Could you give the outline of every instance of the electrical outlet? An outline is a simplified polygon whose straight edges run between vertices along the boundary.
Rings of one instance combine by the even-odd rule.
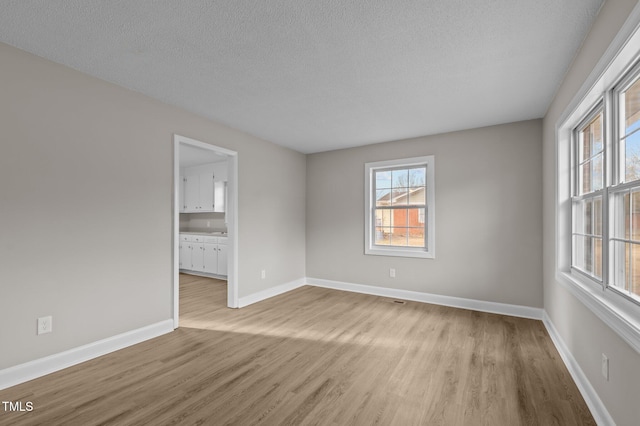
[[[265,279],[266,277],[266,271],[267,270],[263,269],[261,271],[261,279]]]
[[[38,335],[52,332],[52,318],[51,316],[47,316],[45,317],[41,317],[37,319],[37,333]]]
[[[396,276],[396,269],[394,268],[390,268],[389,272],[389,276],[392,278],[395,278]]]
[[[602,353],[601,367],[601,371],[604,378],[608,381],[609,379],[609,360],[606,354]]]

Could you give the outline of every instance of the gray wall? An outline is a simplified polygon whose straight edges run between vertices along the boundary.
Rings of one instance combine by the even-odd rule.
[[[310,155],[307,159],[307,277],[316,278],[541,308],[543,303],[541,280],[541,250],[542,246],[541,189],[541,120],[535,120]],[[436,205],[436,259],[421,259],[364,255],[364,162],[403,158],[423,155],[435,155]],[[389,270],[396,267],[396,278],[389,278]]]
[[[640,406],[637,400],[640,390],[640,356],[614,332],[555,280],[555,181],[556,177],[555,154],[555,127],[561,115],[576,94],[623,24],[637,2],[630,0],[607,0],[600,12],[590,32],[549,109],[543,121],[543,151],[544,179],[543,183],[544,253],[544,306],[547,313],[588,379],[618,425],[637,425],[640,418]],[[600,373],[600,358],[603,352],[610,356],[610,381],[606,382]]]
[[[0,369],[59,352],[171,318],[173,133],[239,151],[239,297],[305,277],[305,156],[108,83],[0,43],[0,127],[3,131],[0,156]],[[36,317],[53,314],[53,333],[36,337]],[[267,269],[267,279],[260,280],[260,269]]]

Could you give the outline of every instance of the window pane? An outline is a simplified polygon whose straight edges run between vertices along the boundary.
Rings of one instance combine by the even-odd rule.
[[[640,131],[631,135],[624,140],[625,164],[625,181],[627,182],[635,180],[640,178]]]
[[[589,125],[580,132],[580,154],[579,158],[581,163],[588,159],[592,156],[592,152],[591,135],[590,127]]]
[[[404,227],[408,226],[408,209],[395,209],[392,213],[392,226],[395,227]]]
[[[390,229],[391,235],[391,245],[396,246],[404,246],[404,247],[408,246],[408,232],[407,228],[402,228],[394,227]]]
[[[603,188],[603,154],[601,153],[595,156],[591,163],[592,165],[591,178],[592,176],[592,190],[595,191],[599,190]]]
[[[583,221],[583,229],[577,231],[586,234],[592,234],[592,200],[585,200],[583,203],[583,212],[584,216]]]
[[[629,240],[631,235],[630,200],[630,193],[628,192],[623,194],[623,206],[621,211],[624,229],[624,238]]]
[[[627,134],[640,127],[640,80],[638,80],[624,92],[623,96],[625,123],[625,133]]]
[[[422,227],[424,230],[424,220],[421,221],[421,219],[424,219],[424,209],[410,208],[407,212],[407,227]]]
[[[585,270],[584,263],[584,241],[585,237],[581,235],[574,235],[573,240],[573,250],[572,254],[573,260],[573,266],[581,270]]]
[[[636,190],[631,193],[631,204],[630,209],[627,210],[626,216],[630,225],[630,232],[631,236],[630,239],[640,241],[640,190]],[[627,203],[628,206],[628,200]]]
[[[391,172],[389,171],[376,171],[375,174],[375,181],[376,189],[386,189],[391,188]]]
[[[408,230],[409,236],[408,241],[408,245],[412,247],[425,247],[425,238],[424,227],[419,228],[409,228]]]
[[[630,245],[622,241],[613,241],[612,243],[614,260],[613,282],[612,284],[618,288],[624,290],[626,289],[626,285],[629,281],[629,270],[630,264],[629,260],[630,250]]]
[[[592,225],[593,229],[593,234],[601,236],[602,234],[602,198],[598,197],[593,200],[593,221]]]
[[[378,245],[390,245],[391,241],[390,236],[390,228],[382,227],[376,227],[375,236],[375,244]]]
[[[579,138],[580,138],[579,143],[579,162],[581,163],[599,153],[603,150],[602,114],[598,114],[595,118],[580,131]]]
[[[391,204],[394,205],[407,205],[408,201],[408,188],[394,188],[393,190]]]
[[[629,262],[631,266],[630,270],[627,275],[630,279],[628,283],[628,291],[636,295],[640,295],[640,245],[636,244],[629,244],[629,248],[630,252],[629,257]]]
[[[407,188],[409,185],[409,172],[406,168],[401,170],[394,170],[391,172],[392,180],[392,188]]]
[[[593,238],[593,275],[600,279],[602,278],[602,238]]]
[[[376,193],[376,207],[383,206],[389,206],[391,203],[391,192],[388,188],[383,190],[377,190]]]
[[[392,224],[392,211],[385,209],[376,209],[375,213],[376,221],[375,226],[380,227],[389,228]]]
[[[592,192],[592,163],[593,162],[589,161],[579,166],[580,188],[580,194],[583,194]]]
[[[409,204],[415,205],[417,204],[424,205],[425,203],[425,199],[426,189],[423,185],[422,187],[414,187],[410,188],[409,193]]]
[[[589,273],[593,272],[593,237],[584,237],[583,242],[584,246],[583,250],[584,256],[584,271]]]
[[[603,142],[602,119],[602,114],[599,114],[591,123],[589,126],[591,137],[592,144],[591,145],[591,154],[592,156],[602,151],[603,149]]]
[[[426,182],[426,167],[422,167],[418,168],[409,170],[409,186],[416,187],[420,186],[424,186]]]

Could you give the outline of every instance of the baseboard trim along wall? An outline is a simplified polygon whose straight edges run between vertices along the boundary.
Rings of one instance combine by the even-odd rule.
[[[307,277],[306,282],[308,285],[385,297],[428,303],[484,312],[541,320],[543,312],[542,308],[536,308],[524,306],[499,303],[447,296],[404,290],[350,283]]]
[[[174,331],[173,319],[169,319],[134,330],[91,343],[56,354],[17,365],[0,371],[0,390],[58,371],[89,360],[159,336]]]
[[[306,281],[304,277],[296,280],[286,283],[243,297],[239,298],[239,308],[241,308],[270,298],[293,290],[300,287],[304,286]]]
[[[543,317],[543,322],[554,344],[569,372],[586,402],[595,420],[598,425],[614,425],[615,423],[602,401],[580,367],[563,340],[560,336],[548,315],[545,311]]]

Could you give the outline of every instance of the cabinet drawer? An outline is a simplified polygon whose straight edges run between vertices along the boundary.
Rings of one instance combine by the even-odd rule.
[[[218,242],[218,237],[206,236],[204,238],[204,243],[217,244]]]
[[[192,236],[188,234],[180,234],[179,236],[179,240],[182,242],[191,242],[192,240]]]
[[[200,243],[204,242],[205,237],[201,235],[191,235],[192,240],[190,241],[196,242],[200,242]]]
[[[222,244],[226,245],[227,243],[228,237],[218,237],[218,244]]]

